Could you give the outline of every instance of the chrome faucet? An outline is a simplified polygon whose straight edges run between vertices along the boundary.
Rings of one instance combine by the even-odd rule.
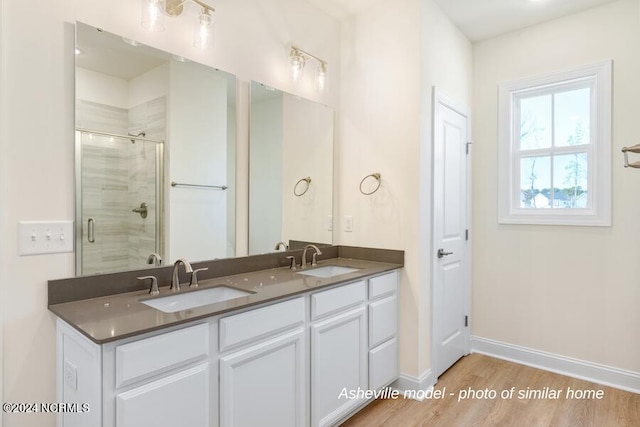
[[[312,259],[311,266],[317,266],[317,255],[322,255],[322,253],[318,247],[312,244],[305,246],[302,254],[301,267],[302,269],[306,268],[307,264],[306,256],[307,252],[308,249],[312,249],[315,251],[312,255]]]
[[[152,264],[156,266],[160,266],[162,263],[162,257],[158,254],[154,252],[155,253],[151,253],[147,259],[147,264]]]
[[[182,258],[180,258],[175,261],[173,270],[172,279],[170,290],[175,291],[180,291],[179,270],[179,265],[182,264],[184,265],[186,273],[192,273],[193,271],[192,267],[188,261]]]
[[[279,251],[282,246],[286,252],[289,248],[289,246],[285,243],[281,241],[276,244],[274,249],[277,251]]]

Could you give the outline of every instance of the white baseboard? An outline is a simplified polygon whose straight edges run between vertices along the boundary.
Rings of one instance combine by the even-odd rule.
[[[428,370],[418,378],[401,373],[398,379],[390,386],[401,392],[401,395],[410,390],[428,390],[434,387],[436,382],[432,370]],[[424,398],[415,400],[421,401],[425,399]]]
[[[640,373],[634,372],[563,356],[533,349],[488,339],[474,336],[472,340],[472,353],[478,353],[564,375],[604,385],[640,394]]]

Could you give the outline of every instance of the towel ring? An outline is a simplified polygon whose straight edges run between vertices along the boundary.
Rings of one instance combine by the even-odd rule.
[[[624,167],[627,168],[629,167],[634,168],[640,168],[640,162],[634,162],[630,163],[628,158],[628,154],[629,152],[633,153],[640,154],[640,144],[636,145],[622,148],[622,152],[624,153]]]
[[[381,182],[381,174],[379,173],[374,173],[368,175],[364,177],[360,183],[360,188],[359,186],[360,192],[364,195],[371,195],[375,193],[380,188]],[[366,180],[371,177],[377,179],[377,185],[373,190],[369,192],[365,192],[363,189],[363,185]]]
[[[303,195],[308,191],[310,187],[311,179],[310,177],[306,177],[301,179],[295,184],[294,189],[294,195],[298,197],[299,197]],[[303,191],[299,192],[298,187],[302,182],[306,182],[306,186]]]

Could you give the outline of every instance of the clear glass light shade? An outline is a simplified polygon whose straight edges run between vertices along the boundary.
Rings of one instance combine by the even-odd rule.
[[[203,12],[196,17],[196,21],[194,29],[194,41],[193,43],[194,47],[204,50],[209,49],[213,46],[213,38],[214,20],[212,15],[208,12]]]
[[[320,63],[318,66],[316,74],[316,86],[319,91],[323,91],[325,89],[326,85],[326,66],[324,63]]]
[[[298,82],[302,78],[305,62],[304,58],[300,54],[292,53],[290,57],[291,65],[291,78],[293,82]]]
[[[141,7],[141,25],[147,30],[159,32],[165,29],[164,23],[165,15],[164,11],[165,5],[165,0],[142,0]]]

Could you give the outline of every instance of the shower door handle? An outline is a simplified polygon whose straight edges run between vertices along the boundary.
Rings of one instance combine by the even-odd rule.
[[[87,234],[89,243],[94,243],[95,241],[95,219],[91,217],[88,220],[88,232]]]

